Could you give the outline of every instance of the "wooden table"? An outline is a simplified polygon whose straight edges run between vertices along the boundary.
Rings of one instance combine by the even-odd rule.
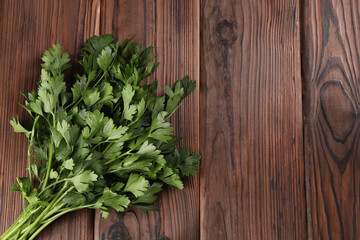
[[[92,35],[111,33],[117,40],[136,35],[135,39],[147,46],[154,45],[160,66],[154,78],[159,79],[160,91],[187,73],[200,85],[170,121],[176,126],[176,133],[185,137],[181,145],[189,145],[193,151],[200,151],[203,157],[198,176],[186,179],[184,191],[167,188],[156,205],[161,211],[150,213],[132,209],[120,214],[113,212],[107,220],[103,220],[98,213],[88,210],[68,215],[47,228],[38,238],[51,240],[114,239],[328,239],[360,239],[360,163],[359,159],[360,59],[360,3],[355,0],[176,0],[149,1],[133,0],[55,0],[0,0],[0,233],[10,226],[22,209],[20,194],[10,194],[9,190],[17,176],[25,176],[27,143],[24,135],[14,134],[8,120],[17,115],[24,120],[28,114],[17,104],[24,101],[18,90],[29,91],[35,88],[40,74],[40,58],[44,50],[59,41],[70,54],[73,62],[79,60],[79,52],[84,41]]]

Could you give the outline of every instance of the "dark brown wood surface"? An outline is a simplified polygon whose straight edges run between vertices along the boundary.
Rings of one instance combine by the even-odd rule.
[[[360,181],[359,142],[360,130],[359,117],[360,97],[359,93],[360,59],[359,39],[360,35],[360,6],[358,0],[344,1],[340,0],[310,1],[303,2],[302,24],[302,46],[302,63],[304,87],[305,139],[306,184],[307,193],[308,239],[360,239]]]
[[[157,55],[156,60],[161,63],[152,80],[157,78],[159,85],[159,93],[163,94],[165,85],[173,86],[174,82],[187,74],[192,79],[199,81],[199,9],[198,2],[190,0],[180,1],[157,1],[126,0],[114,2],[105,0],[101,6],[101,25],[100,30],[102,34],[112,33],[115,38],[120,39],[128,38],[135,35],[135,39],[147,46],[155,46],[154,51]],[[192,177],[185,180],[185,190],[168,189],[162,193],[156,206],[161,211],[155,212],[146,212],[133,209],[121,214],[113,212],[108,220],[103,220],[97,212],[95,220],[95,239],[199,239],[199,186],[198,177]],[[190,150],[198,152],[199,118],[199,87],[189,97],[171,119],[172,124],[174,124],[176,134],[183,137],[180,145],[189,146]]]
[[[35,88],[40,75],[40,66],[42,53],[58,41],[74,60],[79,57],[79,49],[87,38],[98,32],[99,26],[99,14],[98,9],[99,1],[79,1],[75,4],[72,0],[64,1],[0,1],[0,114],[0,233],[10,226],[22,210],[21,195],[17,193],[10,194],[9,189],[15,182],[17,176],[27,176],[25,170],[27,163],[27,148],[28,144],[25,136],[13,133],[9,120],[18,115],[20,120],[28,118],[28,113],[18,105],[25,99],[20,95],[19,90],[27,92]],[[37,239],[93,239],[93,213],[89,210],[73,214],[70,214],[48,227]]]
[[[230,1],[203,0],[201,7],[201,97],[201,151],[204,159],[201,166],[200,189],[201,239],[306,239],[306,214],[304,182],[302,123],[302,102],[300,64],[300,54],[299,1],[292,0],[272,1],[256,1],[252,0]]]
[[[150,80],[159,79],[159,93],[163,93],[165,85],[171,85],[186,74],[198,82],[198,88],[171,119],[177,134],[183,137],[182,144],[203,155],[199,176],[186,179],[184,191],[167,188],[157,202],[158,212],[150,213],[132,208],[120,214],[113,211],[107,220],[102,219],[99,213],[88,210],[70,214],[48,227],[37,239],[96,240],[131,239],[324,239],[360,239],[360,166],[359,157],[360,61],[360,3],[355,0],[241,0],[110,0],[0,1],[0,233],[9,227],[22,210],[20,194],[10,194],[9,190],[17,176],[25,176],[27,142],[25,136],[13,133],[9,120],[15,115],[24,120],[28,115],[17,103],[24,101],[19,92],[35,89],[40,73],[40,58],[44,50],[59,41],[70,54],[73,62],[79,60],[79,52],[85,40],[91,35],[110,33],[119,40],[133,36],[145,46],[153,45],[161,66]]]

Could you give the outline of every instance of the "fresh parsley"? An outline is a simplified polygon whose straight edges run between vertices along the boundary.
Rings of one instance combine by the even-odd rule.
[[[153,61],[156,55],[151,55],[151,47],[143,50],[141,45],[128,38],[121,43],[114,41],[111,35],[91,37],[83,46],[81,64],[83,72],[75,75],[75,81],[69,89],[66,85],[64,71],[70,67],[70,59],[68,53],[63,53],[61,45],[57,44],[44,52],[42,68],[38,89],[24,95],[26,101],[22,106],[27,110],[31,117],[27,125],[22,125],[16,117],[10,123],[16,132],[24,133],[29,140],[27,178],[18,178],[11,190],[21,192],[24,204],[24,211],[7,231],[2,235],[0,239],[34,239],[42,229],[66,213],[85,208],[100,209],[104,218],[108,217],[110,207],[120,212],[131,206],[146,210],[156,210],[153,205],[164,183],[182,189],[183,185],[181,177],[195,174],[201,158],[198,154],[190,153],[188,148],[177,149],[178,138],[174,136],[174,129],[167,120],[176,110],[184,99],[195,89],[196,83],[187,76],[176,82],[174,88],[166,87],[166,96],[156,96],[157,82],[149,84],[141,84],[142,80],[154,73],[159,63]]]

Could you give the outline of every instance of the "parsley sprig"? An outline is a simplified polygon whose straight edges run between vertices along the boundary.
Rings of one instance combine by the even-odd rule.
[[[181,177],[194,174],[200,162],[200,155],[191,153],[188,148],[176,148],[179,138],[173,135],[174,129],[166,120],[175,112],[182,102],[196,87],[195,82],[186,77],[176,82],[174,88],[166,87],[166,96],[156,96],[157,82],[149,84],[139,84],[154,72],[160,63],[152,61],[156,56],[150,54],[152,47],[143,50],[141,45],[128,38],[121,43],[114,41],[111,35],[91,37],[84,45],[80,62],[84,73],[75,75],[76,80],[69,90],[66,85],[64,71],[70,67],[69,55],[62,52],[62,48],[58,43],[44,53],[41,74],[38,89],[23,95],[26,99],[22,106],[29,112],[31,119],[22,125],[15,117],[10,122],[16,132],[24,133],[29,140],[27,177],[17,178],[17,183],[11,189],[22,193],[24,206],[24,211],[9,229],[2,235],[0,239],[34,239],[42,229],[66,213],[86,208],[99,209],[105,219],[109,214],[109,207],[121,212],[131,205],[146,210],[156,210],[153,205],[157,198],[156,194],[161,191],[164,184],[183,189]]]

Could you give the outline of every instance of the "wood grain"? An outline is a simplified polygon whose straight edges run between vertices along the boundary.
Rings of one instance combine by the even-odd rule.
[[[9,190],[17,176],[25,176],[27,142],[25,136],[13,132],[8,120],[17,115],[22,119],[27,119],[27,114],[17,103],[24,101],[18,90],[29,91],[35,88],[40,74],[40,57],[45,49],[59,41],[70,54],[73,62],[79,60],[79,51],[84,41],[94,34],[111,33],[117,40],[136,35],[135,39],[145,46],[153,45],[161,65],[155,75],[147,81],[159,79],[159,94],[163,93],[165,85],[171,85],[186,74],[201,84],[170,121],[175,125],[177,134],[184,137],[181,145],[188,145],[194,151],[203,153],[200,177],[186,179],[184,191],[167,188],[157,202],[158,212],[150,213],[131,208],[120,214],[113,211],[106,221],[90,210],[69,214],[46,229],[37,239],[205,239],[360,239],[360,168],[359,155],[360,123],[358,119],[360,108],[360,43],[360,3],[355,0],[280,0],[276,1],[256,0],[152,0],[82,0],[20,1],[0,1],[0,234],[7,228],[22,211],[20,194],[10,194]]]
[[[308,235],[309,239],[360,239],[360,190],[359,133],[359,112],[360,104],[359,87],[360,67],[359,63],[360,55],[359,41],[360,33],[360,5],[358,1],[325,0],[321,1],[304,1],[301,19],[303,23],[302,32],[302,60],[302,67],[304,83],[305,138],[306,186],[307,191]]]
[[[98,1],[87,1],[83,0],[75,1],[43,1],[0,1],[0,50],[1,54],[0,63],[0,185],[0,233],[4,232],[13,222],[22,210],[21,197],[19,193],[10,194],[9,189],[15,182],[17,176],[26,176],[25,168],[27,164],[27,158],[26,153],[28,144],[25,136],[13,132],[8,120],[18,115],[21,120],[28,118],[26,111],[17,104],[24,101],[18,90],[27,92],[35,88],[40,75],[41,56],[44,50],[50,47],[57,42],[61,43],[65,51],[69,52],[73,60],[78,59],[80,47],[87,38],[95,33],[98,33],[99,23]],[[36,239],[93,239],[93,213],[87,210],[68,215],[55,223],[57,228],[50,226]]]
[[[223,0],[203,0],[201,4],[201,105],[200,138],[203,157],[200,173],[200,189],[201,239],[306,239],[304,175],[303,158],[302,121],[302,103],[300,61],[299,1],[292,0],[270,1],[248,0],[241,1]]]
[[[120,40],[136,35],[135,39],[145,46],[155,46],[156,60],[161,63],[155,75],[150,81],[155,78],[159,80],[159,93],[163,94],[165,85],[173,85],[175,81],[187,74],[194,80],[199,80],[199,5],[199,1],[184,0],[166,1],[122,0],[118,1],[102,1],[101,8],[101,34],[112,33],[115,38]],[[120,214],[113,212],[108,220],[104,220],[97,214],[95,220],[95,239],[199,239],[199,185],[197,176],[185,180],[185,189],[181,191],[169,188],[164,191],[156,205],[160,211],[152,213],[132,209]],[[176,134],[183,137],[181,144],[189,146],[192,151],[198,152],[199,108],[199,88],[185,101],[183,105],[171,120],[175,127]]]

